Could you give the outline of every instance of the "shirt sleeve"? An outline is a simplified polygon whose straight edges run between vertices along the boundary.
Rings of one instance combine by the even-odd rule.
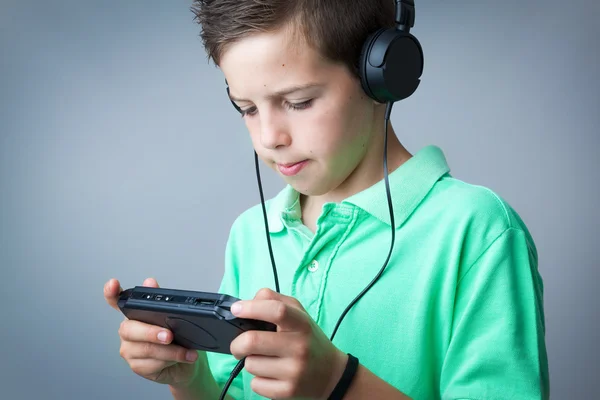
[[[452,326],[452,334],[441,372],[441,398],[445,400],[467,399],[471,400],[517,399],[524,400],[549,398],[548,364],[545,343],[545,329],[543,305],[543,284],[537,268],[537,256],[527,234],[521,229],[509,228],[502,232],[462,276],[458,282]]]
[[[234,229],[233,227],[226,246],[224,274],[219,289],[219,293],[233,296],[239,298],[239,275],[237,255],[235,251],[236,246]],[[230,376],[231,371],[234,369],[238,362],[233,355],[211,352],[207,352],[208,363],[213,376],[220,388],[223,388]],[[242,375],[243,370],[232,382],[226,394],[236,400],[240,400],[244,399],[244,392]]]

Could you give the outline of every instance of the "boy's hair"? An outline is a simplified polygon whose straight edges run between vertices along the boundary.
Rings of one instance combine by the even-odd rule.
[[[328,60],[346,65],[350,72],[358,76],[358,63],[363,45],[369,34],[380,28],[394,27],[394,0],[194,0],[191,8],[196,20],[201,27],[201,37],[209,59],[218,66],[223,53],[229,45],[252,34],[262,32],[272,32],[281,28],[288,28],[295,38],[304,39],[306,43]]]

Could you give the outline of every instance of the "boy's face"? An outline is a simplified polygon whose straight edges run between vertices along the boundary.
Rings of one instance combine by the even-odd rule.
[[[348,181],[360,179],[360,164],[372,147],[371,143],[375,135],[383,126],[382,119],[374,115],[375,103],[364,94],[359,82],[345,67],[327,61],[301,40],[291,40],[286,30],[273,33],[254,35],[230,46],[221,58],[220,66],[229,84],[231,97],[243,111],[243,117],[250,134],[253,145],[259,157],[279,174],[284,180],[301,193],[311,196],[318,196],[335,192],[342,193],[354,185]]]

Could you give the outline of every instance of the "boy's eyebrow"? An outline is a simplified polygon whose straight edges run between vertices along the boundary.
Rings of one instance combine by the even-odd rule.
[[[310,83],[306,84],[300,85],[295,85],[278,91],[267,96],[267,97],[271,99],[277,97],[279,97],[290,94],[297,91],[304,90],[316,87],[323,86],[322,84],[316,83]],[[245,102],[243,101],[250,102],[249,100],[238,98],[234,96],[230,93],[229,96],[232,101]]]

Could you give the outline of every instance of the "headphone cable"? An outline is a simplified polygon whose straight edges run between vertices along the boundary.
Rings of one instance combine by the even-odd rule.
[[[279,283],[277,271],[274,258],[274,255],[270,238],[268,222],[262,185],[260,174],[259,161],[256,151],[254,152],[255,168],[261,201],[262,210],[267,242],[274,276],[276,291],[280,293]],[[231,384],[244,367],[245,361],[245,357],[240,359],[232,371],[228,380],[224,386],[219,399],[224,400],[227,392]]]
[[[383,160],[384,178],[390,218],[391,232],[391,242],[389,251],[386,260],[378,273],[365,289],[358,295],[354,299],[346,308],[338,320],[329,341],[332,341],[343,319],[356,302],[371,288],[383,273],[388,264],[393,250],[395,239],[395,222],[389,182],[389,176],[387,158],[388,136],[388,127],[392,109],[394,102],[388,102],[386,106],[385,116]],[[254,152],[256,174],[261,201],[267,241],[271,261],[275,280],[276,291],[280,293],[278,277],[270,237],[262,185],[260,176],[258,154]],[[245,356],[235,366],[222,390],[219,400],[224,400],[227,392],[232,382],[236,378],[243,368],[245,363]]]
[[[382,274],[387,266],[393,250],[395,239],[395,223],[388,174],[387,156],[388,138],[388,126],[393,104],[392,102],[388,102],[386,108],[385,116],[384,141],[384,153],[383,157],[384,177],[387,198],[390,217],[391,233],[391,242],[389,251],[386,259],[378,274],[375,277],[367,286],[347,307],[338,320],[330,339],[332,341],[342,321],[353,305],[372,287]]]

